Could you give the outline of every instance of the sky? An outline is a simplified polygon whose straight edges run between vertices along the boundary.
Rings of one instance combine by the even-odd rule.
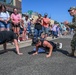
[[[52,17],[50,18],[59,22],[64,22],[66,20],[70,22],[72,21],[72,15],[71,17],[68,11],[69,8],[73,6],[76,6],[76,0],[22,0],[22,13],[24,13],[28,11],[28,10],[32,10],[33,12],[37,12],[41,14],[42,14],[43,17],[44,13],[48,13],[48,17]]]

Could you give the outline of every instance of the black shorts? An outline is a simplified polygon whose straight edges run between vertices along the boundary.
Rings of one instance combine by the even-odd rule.
[[[5,43],[7,41],[0,41],[0,45]]]
[[[20,24],[16,25],[12,23],[12,27],[20,27]]]
[[[50,41],[48,41],[53,47],[53,49],[56,49],[56,44],[54,42]]]

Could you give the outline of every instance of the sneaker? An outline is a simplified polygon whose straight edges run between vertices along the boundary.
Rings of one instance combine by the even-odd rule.
[[[59,47],[61,50],[62,47],[62,43],[59,43]]]
[[[57,43],[57,48],[61,49],[62,47],[62,43]]]
[[[20,40],[17,41],[20,42]]]

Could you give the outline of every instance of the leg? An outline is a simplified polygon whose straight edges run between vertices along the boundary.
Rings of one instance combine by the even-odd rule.
[[[37,37],[38,33],[38,30],[36,28],[34,32],[36,33],[34,33],[34,37]]]
[[[75,33],[71,42],[71,47],[72,51],[69,55],[68,53],[69,56],[74,56],[74,54],[76,46],[76,33]]]
[[[41,36],[42,30],[39,30],[39,38]]]
[[[0,23],[0,31],[4,31],[5,30],[5,26],[1,21]]]
[[[20,34],[20,27],[16,27],[16,32],[18,35],[18,39],[20,42],[19,38]]]
[[[9,31],[10,29],[10,23],[6,24],[6,30]]]
[[[16,49],[18,55],[22,55],[24,53],[20,53],[19,48],[19,47],[18,43],[16,39],[14,39],[14,42]]]
[[[3,46],[4,50],[6,50],[6,43],[4,43]]]
[[[46,37],[48,37],[48,30],[49,30],[46,26],[45,29]]]

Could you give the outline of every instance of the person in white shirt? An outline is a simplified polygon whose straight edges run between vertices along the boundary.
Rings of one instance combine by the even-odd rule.
[[[24,24],[24,40],[29,39],[27,38],[28,36],[27,33],[28,35],[27,28],[28,30],[28,25],[30,22],[29,16],[26,14],[25,15],[22,19]]]
[[[6,7],[3,5],[1,5],[0,8],[0,31],[7,30],[9,31],[10,29],[10,21],[9,23],[10,19],[10,16],[8,12],[7,10],[6,12]]]

